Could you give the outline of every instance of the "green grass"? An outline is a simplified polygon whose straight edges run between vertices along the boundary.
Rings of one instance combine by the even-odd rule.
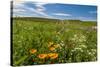
[[[45,64],[60,63],[64,63],[81,62],[96,61],[97,59],[97,30],[92,28],[92,27],[97,26],[96,22],[84,22],[77,20],[78,21],[74,20],[73,21],[69,20],[61,21],[60,20],[37,18],[30,18],[26,17],[28,18],[14,18],[12,24],[13,24],[12,28],[13,44],[12,43],[13,49],[13,54],[12,56],[13,60],[13,64],[14,66],[21,65],[28,65]],[[37,56],[40,54],[47,54],[50,53],[54,53],[58,54],[58,57],[55,59],[48,58],[42,59],[41,59]],[[54,49],[51,52],[50,47],[54,47],[54,45],[59,45],[60,47]],[[32,54],[30,52],[31,49],[36,49],[37,51],[36,53]],[[50,45],[50,42],[54,43],[49,47],[47,46]]]

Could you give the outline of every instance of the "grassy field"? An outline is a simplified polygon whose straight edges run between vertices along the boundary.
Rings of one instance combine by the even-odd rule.
[[[63,20],[63,21],[55,19],[51,19],[35,18],[31,18],[25,17],[27,18],[13,18],[12,27],[12,44],[13,48],[12,54],[13,64],[14,66],[19,65],[29,65],[46,64],[64,63],[82,62],[95,61],[97,60],[97,28],[96,30],[97,23],[95,22],[88,21],[88,22],[77,20]]]

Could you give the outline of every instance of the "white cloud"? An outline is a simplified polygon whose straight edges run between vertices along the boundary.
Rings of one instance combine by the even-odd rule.
[[[25,8],[26,7],[22,4],[25,2],[21,1],[13,1],[13,16],[20,16],[20,14],[22,14],[26,12],[26,10],[22,8]]]
[[[34,3],[37,8],[45,9],[44,5],[48,4],[49,3],[44,3],[36,2],[38,3]]]
[[[32,3],[35,4],[36,8],[29,7],[25,5],[24,2],[16,2],[14,3],[14,6],[13,6],[14,8],[13,8],[13,12],[18,14],[19,16],[21,13],[22,15],[26,13],[27,14],[29,13],[30,16],[30,13],[33,14],[33,16],[38,16],[40,15],[44,17],[48,17],[51,18],[52,16],[49,16],[48,14],[45,13],[45,10],[46,8],[43,5],[47,4],[47,3]],[[19,13],[19,14],[18,13]]]
[[[44,16],[49,16],[43,12],[33,8],[27,8],[28,10],[34,12],[32,13],[36,13]]]
[[[16,8],[12,11],[15,12],[25,12],[27,10],[22,9],[18,9]]]
[[[18,6],[16,5],[21,6],[23,6],[22,2],[23,3],[25,3],[25,1],[15,0],[13,2],[13,6]]]
[[[53,15],[62,16],[71,16],[71,14],[61,13],[53,13]]]
[[[90,14],[94,14],[98,12],[96,11],[89,11]]]
[[[23,5],[24,1],[15,0],[14,2],[13,0],[13,11],[16,12],[22,12],[26,10],[22,8],[26,8],[25,7],[24,3]]]
[[[96,21],[96,19],[94,19],[91,17],[77,17],[77,19],[84,21]]]
[[[45,12],[46,8],[43,6],[47,4],[48,3],[44,3],[36,2],[38,3],[34,3],[36,7],[35,11],[34,9],[35,12],[44,16],[48,16]]]

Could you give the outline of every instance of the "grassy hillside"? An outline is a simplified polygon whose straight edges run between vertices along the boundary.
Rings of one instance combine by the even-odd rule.
[[[97,59],[97,28],[96,30],[97,23],[95,22],[85,22],[78,20],[63,20],[63,21],[56,19],[37,18],[33,17],[27,18],[29,17],[21,17],[23,18],[16,17],[18,18],[13,18],[12,27],[12,40],[13,52],[12,56],[13,60],[13,65],[28,65],[45,64],[63,63],[80,62],[96,61]]]

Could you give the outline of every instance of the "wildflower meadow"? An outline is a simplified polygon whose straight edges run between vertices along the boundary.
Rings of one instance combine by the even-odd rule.
[[[67,20],[49,19],[41,18],[29,17],[31,18],[25,17],[14,17],[12,20],[12,30],[11,34],[12,38],[12,62],[14,66],[23,65],[33,65],[46,64],[50,64],[67,63],[81,62],[85,62],[96,61],[97,59],[97,22],[86,21],[74,20]]]

